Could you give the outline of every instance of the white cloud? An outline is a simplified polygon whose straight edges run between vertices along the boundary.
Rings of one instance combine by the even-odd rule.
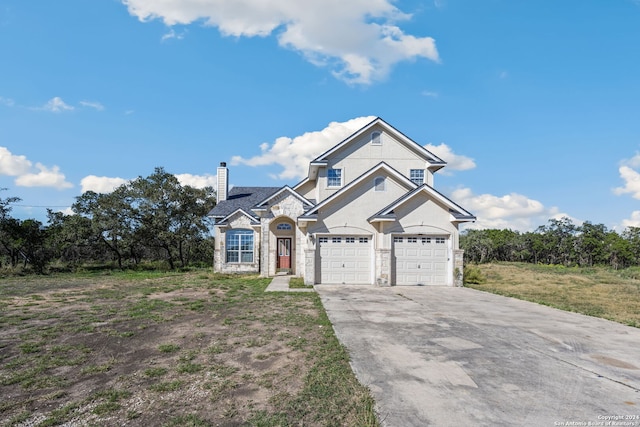
[[[309,162],[373,120],[375,117],[360,117],[344,122],[332,122],[321,131],[309,132],[294,138],[286,137],[280,137],[271,145],[265,142],[260,146],[262,154],[249,159],[245,159],[239,156],[234,156],[231,160],[231,165],[243,164],[251,166],[280,165],[284,170],[276,177],[282,179],[302,179],[308,175]]]
[[[167,26],[186,25],[199,21],[217,28],[224,36],[243,37],[266,37],[275,34],[281,46],[300,52],[309,61],[316,65],[330,67],[334,76],[349,83],[368,84],[385,78],[396,63],[421,58],[439,62],[439,55],[433,38],[406,34],[396,25],[400,21],[411,19],[411,15],[401,11],[389,0],[309,0],[303,1],[267,0],[121,0],[127,7],[129,12],[144,22],[160,18]]]
[[[127,183],[129,180],[117,177],[108,177],[104,176],[100,177],[94,175],[90,175],[85,177],[81,181],[81,189],[82,193],[89,191],[92,191],[98,193],[110,193],[116,188],[123,184]]]
[[[163,41],[173,39],[181,40],[184,38],[185,32],[178,33],[172,28],[170,28],[168,32],[163,35],[161,39]]]
[[[61,173],[58,166],[49,167],[37,162],[34,169],[32,162],[23,155],[14,155],[5,147],[0,147],[0,175],[12,176],[16,177],[15,182],[16,186],[32,187],[50,187],[60,189],[73,187],[73,184],[66,181],[65,175]]]
[[[38,173],[26,173],[17,177],[15,181],[16,185],[27,187],[52,187],[60,190],[73,187],[73,184],[66,181],[65,174],[61,173],[58,166],[54,166],[49,168],[40,163],[36,163],[35,167],[38,169]]]
[[[451,198],[457,203],[462,206],[476,216],[477,220],[475,224],[466,226],[467,228],[490,229],[501,229],[506,228],[523,231],[535,229],[537,226],[546,224],[550,218],[560,218],[568,215],[560,213],[556,207],[547,208],[540,202],[520,194],[514,193],[502,196],[497,196],[489,194],[475,195],[470,188],[462,188],[454,191]]]
[[[17,176],[27,173],[31,169],[32,163],[23,155],[14,155],[5,147],[0,147],[0,175]]]
[[[474,169],[476,165],[473,159],[463,155],[455,154],[449,146],[443,143],[438,145],[428,144],[424,146],[426,149],[447,162],[447,167],[441,172],[447,174],[447,170],[451,171],[452,170],[460,171]]]
[[[640,227],[640,211],[633,211],[630,218],[628,219],[624,219],[621,224],[625,227]]]
[[[623,187],[618,187],[613,189],[614,194],[618,195],[627,194],[631,194],[633,198],[640,199],[640,172],[636,169],[640,169],[640,153],[638,153],[630,159],[624,160],[619,168],[619,174],[625,184]]]
[[[104,106],[100,103],[99,102],[85,101],[80,101],[79,104],[84,107],[92,108],[98,111],[102,111],[104,110]]]
[[[74,107],[67,104],[59,97],[54,97],[47,102],[44,106],[39,109],[43,110],[57,113],[65,111],[70,111],[74,110]]]
[[[433,98],[438,98],[439,94],[436,92],[430,91],[424,90],[426,91],[422,91],[421,94],[423,96]]]
[[[183,186],[190,186],[196,188],[213,187],[215,188],[217,184],[217,176],[208,174],[203,175],[181,174],[177,174],[175,175],[179,182]]]

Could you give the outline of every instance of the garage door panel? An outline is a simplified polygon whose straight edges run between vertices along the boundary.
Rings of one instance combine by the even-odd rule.
[[[431,236],[417,236],[405,235],[394,238],[393,254],[394,272],[394,283],[397,285],[415,285],[419,284],[428,285],[439,285],[447,284],[448,254],[448,246],[447,239],[441,237]]]
[[[370,238],[357,236],[331,236],[333,237],[320,238],[318,242],[320,248],[319,252],[321,258],[317,264],[321,266],[319,276],[321,283],[358,284],[371,284],[372,256]]]

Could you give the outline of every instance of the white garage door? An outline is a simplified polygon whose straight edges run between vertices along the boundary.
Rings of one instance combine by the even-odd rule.
[[[318,237],[319,252],[319,259],[316,265],[320,265],[320,283],[329,284],[371,284],[371,241],[370,237],[350,236]]]
[[[447,276],[448,256],[448,239],[444,237],[428,236],[411,236],[404,235],[394,237],[394,249],[395,285],[444,285],[448,284]]]

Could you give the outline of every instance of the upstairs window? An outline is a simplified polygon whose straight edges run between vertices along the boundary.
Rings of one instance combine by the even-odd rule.
[[[385,178],[383,177],[376,177],[374,180],[374,191],[378,192],[382,192],[386,190],[386,185]]]
[[[371,134],[371,144],[374,145],[381,145],[382,143],[381,136],[381,132],[377,131]]]
[[[411,169],[410,172],[410,180],[415,183],[415,184],[420,185],[424,184],[424,170],[422,169]]]
[[[276,228],[278,229],[276,230],[291,230],[292,228],[292,226],[288,223],[279,223]]]
[[[327,174],[328,179],[327,183],[328,187],[341,187],[342,185],[342,169],[333,169],[333,168],[328,170],[328,176]]]

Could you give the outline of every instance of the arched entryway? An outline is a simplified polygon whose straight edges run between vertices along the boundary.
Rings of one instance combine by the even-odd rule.
[[[276,273],[281,272],[285,272],[291,274],[295,274],[295,223],[289,217],[281,217],[274,220],[272,224],[271,231],[275,237],[276,250],[275,253],[275,265]]]

